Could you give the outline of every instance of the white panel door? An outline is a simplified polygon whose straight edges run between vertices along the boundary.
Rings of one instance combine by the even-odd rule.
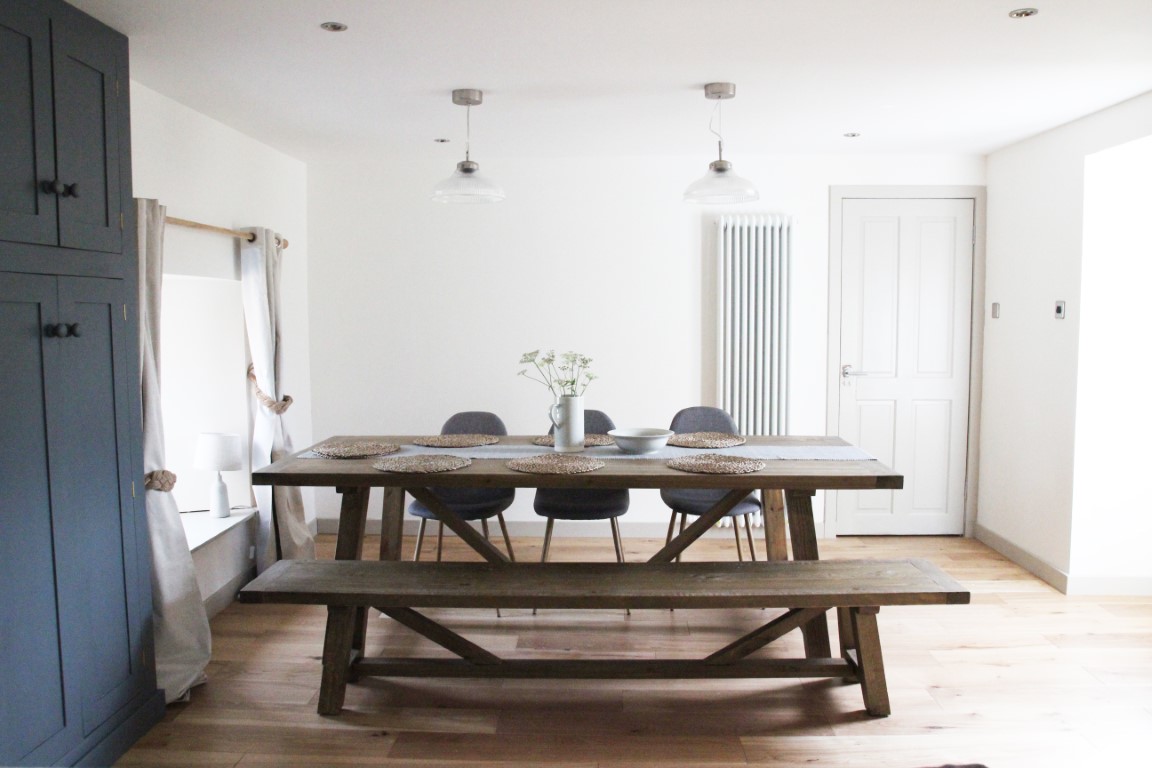
[[[841,491],[837,494],[835,531],[839,534],[963,534],[968,415],[974,203],[971,199],[844,199],[842,211],[842,266],[838,434],[904,475],[904,490]]]

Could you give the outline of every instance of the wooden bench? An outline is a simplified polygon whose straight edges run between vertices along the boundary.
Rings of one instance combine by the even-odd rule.
[[[536,678],[645,678],[840,677],[859,682],[868,714],[886,716],[890,711],[876,617],[880,606],[967,603],[971,595],[929,561],[911,559],[759,562],[605,563],[424,563],[385,561],[279,561],[240,591],[240,601],[328,605],[329,611],[318,712],[337,715],[342,709],[346,684],[362,676],[501,677]],[[499,608],[633,609],[782,608],[787,612],[702,659],[624,660],[596,659],[563,660],[505,659],[495,655],[413,609],[418,608]],[[363,656],[366,610],[371,606],[454,653],[460,658],[367,658]],[[750,654],[831,610],[838,609],[840,657],[782,659],[749,658]]]

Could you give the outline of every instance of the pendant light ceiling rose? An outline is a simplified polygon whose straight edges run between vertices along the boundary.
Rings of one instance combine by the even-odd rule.
[[[724,82],[709,83],[704,86],[705,92],[705,98],[713,100],[723,100],[735,98],[735,87],[734,83]]]
[[[483,103],[483,94],[482,90],[476,89],[456,89],[452,91],[452,100],[454,104],[461,106],[477,106]]]

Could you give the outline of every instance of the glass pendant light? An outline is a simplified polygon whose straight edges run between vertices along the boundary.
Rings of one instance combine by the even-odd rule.
[[[723,159],[722,121],[720,119],[720,100],[730,99],[735,97],[735,85],[731,83],[710,83],[705,85],[705,98],[718,101],[714,112],[721,130],[710,129],[718,138],[718,159],[709,164],[709,169],[705,176],[691,184],[685,191],[683,198],[685,202],[701,204],[717,204],[751,202],[759,199],[759,194],[754,184],[732,172],[732,163]]]
[[[470,112],[471,106],[482,104],[483,94],[481,90],[473,89],[457,89],[452,92],[453,103],[467,107],[465,159],[457,164],[455,172],[451,176],[437,184],[430,197],[434,201],[448,203],[491,203],[503,201],[506,195],[500,186],[478,172],[479,164],[470,160]]]

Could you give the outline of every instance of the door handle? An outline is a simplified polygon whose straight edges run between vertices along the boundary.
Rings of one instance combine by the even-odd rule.
[[[851,364],[844,364],[841,369],[841,374],[842,378],[847,379],[850,377],[867,376],[867,372],[853,371]]]

